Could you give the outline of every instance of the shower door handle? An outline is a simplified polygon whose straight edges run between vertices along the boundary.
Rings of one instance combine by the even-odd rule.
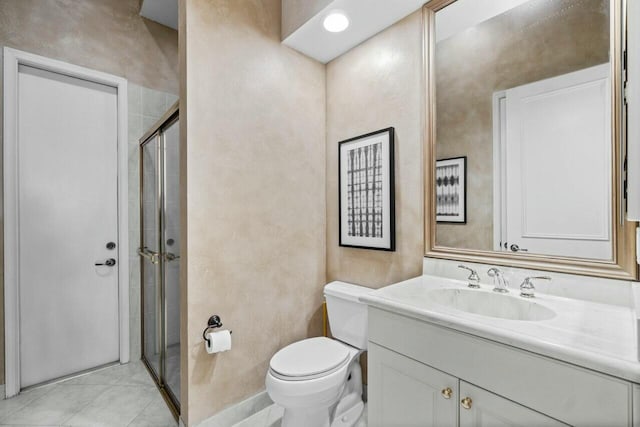
[[[157,264],[159,261],[159,254],[156,252],[151,251],[146,248],[148,247],[143,247],[138,249],[138,254],[143,257],[147,259],[153,264]]]

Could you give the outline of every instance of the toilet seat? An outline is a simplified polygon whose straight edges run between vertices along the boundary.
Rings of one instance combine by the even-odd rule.
[[[316,337],[307,339],[290,344],[279,351],[273,356],[270,362],[270,373],[275,377],[287,381],[304,381],[326,376],[341,369],[351,360],[352,354],[349,347],[337,341],[324,337]]]

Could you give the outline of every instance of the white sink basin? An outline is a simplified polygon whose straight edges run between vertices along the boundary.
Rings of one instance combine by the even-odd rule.
[[[513,296],[477,290],[465,289],[438,289],[427,292],[429,302],[469,313],[485,316],[512,320],[531,321],[539,321],[551,319],[557,315],[554,311],[533,301],[525,300]]]
[[[424,322],[429,325],[451,329],[533,352],[622,378],[640,384],[637,323],[640,310],[640,286],[636,289],[637,282],[632,281],[637,300],[633,306],[606,304],[539,293],[532,300],[520,297],[515,287],[507,294],[494,293],[489,286],[483,285],[481,289],[469,289],[465,281],[449,279],[438,276],[423,275],[418,277],[387,286],[361,296],[360,300],[375,310],[381,310]]]

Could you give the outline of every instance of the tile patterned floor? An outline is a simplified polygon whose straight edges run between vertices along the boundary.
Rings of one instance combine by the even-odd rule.
[[[236,424],[232,427],[281,427],[281,421],[284,411],[281,407],[275,404],[269,406]]]
[[[61,382],[26,391],[13,398],[0,401],[0,426],[37,426],[112,427],[175,427],[177,424],[143,364],[139,361],[107,368],[88,374]]]

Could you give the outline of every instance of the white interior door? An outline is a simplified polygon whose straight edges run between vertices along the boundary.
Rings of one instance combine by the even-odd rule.
[[[20,65],[18,71],[17,157],[18,161],[18,234],[19,259],[18,274],[20,353],[20,384],[25,387],[119,360],[118,271],[118,249],[107,249],[107,242],[118,244],[117,142],[118,138],[117,94],[115,88],[27,66]],[[112,266],[93,264],[104,263],[109,258],[117,263]]]
[[[611,222],[611,122],[609,64],[604,64],[575,72],[506,90],[506,139],[503,143],[506,170],[503,203],[507,204],[503,212],[506,216],[506,236],[502,237],[503,250],[519,249],[534,253],[601,259],[612,259]]]

